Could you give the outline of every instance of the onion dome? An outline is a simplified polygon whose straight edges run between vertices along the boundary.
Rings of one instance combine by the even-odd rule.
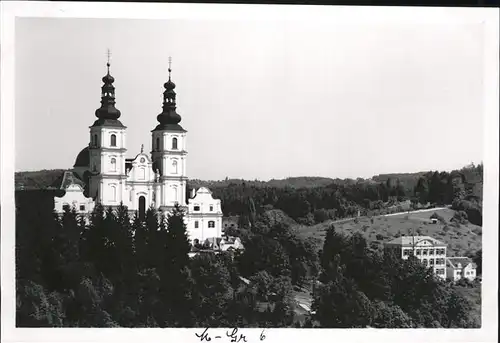
[[[168,91],[172,91],[174,94],[173,90],[174,90],[176,86],[175,83],[172,82],[170,76],[171,69],[169,67],[169,79],[164,85],[165,90],[166,88],[166,92]]]
[[[185,131],[179,124],[181,120],[181,116],[176,112],[176,100],[175,83],[171,81],[171,59],[169,59],[169,70],[168,68],[169,76],[168,81],[164,85],[165,90],[163,94],[163,111],[157,117],[159,124],[154,130],[166,130],[181,131]]]
[[[81,153],[78,154],[73,167],[89,167],[90,165],[90,157],[89,148],[88,146],[86,147],[79,152]]]
[[[121,112],[115,107],[115,88],[113,84],[115,80],[110,74],[109,67],[110,69],[110,64],[108,60],[107,67],[107,74],[102,79],[103,85],[101,88],[101,107],[96,110],[95,114],[98,119],[93,126],[98,126],[107,125],[123,127],[122,123],[117,119],[121,116]]]

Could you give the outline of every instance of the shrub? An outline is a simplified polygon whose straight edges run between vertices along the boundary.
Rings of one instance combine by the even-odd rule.
[[[378,239],[379,241],[384,239],[384,236],[381,234],[377,234],[376,237],[377,241]]]
[[[453,219],[452,217],[451,222],[456,223],[455,225],[459,224],[458,225],[459,228],[460,224],[464,224],[464,225],[468,223],[468,217],[466,212],[464,211],[456,211],[454,214]]]
[[[441,216],[435,212],[430,216],[430,219],[436,219],[440,222],[442,223],[446,223],[445,219]]]

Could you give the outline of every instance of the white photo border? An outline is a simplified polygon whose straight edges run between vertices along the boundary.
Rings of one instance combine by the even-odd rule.
[[[15,97],[15,31],[16,17],[84,18],[219,20],[298,20],[333,21],[343,24],[390,23],[474,23],[483,25],[485,43],[484,60],[484,135],[483,270],[482,303],[482,329],[266,329],[264,341],[315,342],[321,341],[420,342],[496,342],[498,338],[497,292],[498,288],[498,221],[499,93],[499,49],[499,19],[498,8],[369,7],[343,6],[201,4],[45,2],[4,1],[0,3],[1,13],[1,72],[0,97],[1,113],[1,320],[1,334],[3,342],[108,342],[113,341],[128,342],[147,341],[200,342],[194,334],[203,331],[198,329],[57,329],[41,329],[15,328],[15,230],[14,175],[15,151],[14,147]],[[260,341],[261,329],[239,329],[246,335],[248,343]],[[210,329],[213,334],[225,337],[226,329]]]

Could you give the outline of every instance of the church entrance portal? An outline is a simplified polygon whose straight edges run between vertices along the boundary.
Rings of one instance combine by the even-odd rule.
[[[144,196],[140,196],[139,199],[139,214],[140,218],[144,218],[146,210],[146,200]]]

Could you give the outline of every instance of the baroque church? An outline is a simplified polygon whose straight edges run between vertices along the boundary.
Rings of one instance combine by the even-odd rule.
[[[187,180],[186,170],[187,156],[187,131],[180,125],[181,117],[176,110],[176,86],[171,80],[171,62],[169,58],[168,81],[164,84],[163,101],[163,110],[156,118],[158,122],[151,132],[152,144],[150,153],[144,152],[144,146],[134,158],[127,158],[127,127],[120,121],[121,113],[115,106],[115,94],[114,79],[111,75],[109,59],[107,65],[107,74],[102,78],[101,107],[95,111],[96,121],[90,126],[89,143],[78,155],[72,170],[65,172],[60,186],[65,192],[63,196],[55,198],[55,212],[63,212],[65,206],[75,207],[79,213],[90,213],[97,202],[106,207],[116,207],[123,203],[131,213],[137,212],[142,216],[151,205],[166,214],[178,203],[184,210],[188,234],[191,241],[219,240],[222,235],[222,212],[220,200],[213,198],[210,190],[204,187],[192,192],[188,197],[186,192]]]

